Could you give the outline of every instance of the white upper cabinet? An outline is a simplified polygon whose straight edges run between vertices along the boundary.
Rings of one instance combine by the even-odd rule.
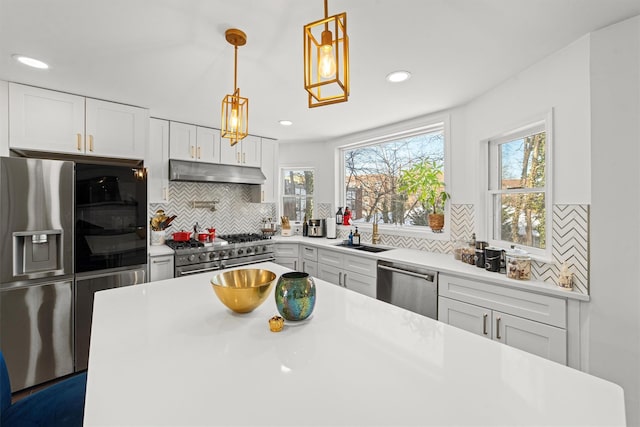
[[[277,198],[277,187],[276,183],[278,182],[276,162],[277,156],[277,145],[276,141],[264,138],[262,138],[261,145],[261,169],[266,178],[266,182],[262,185],[261,202],[276,202]]]
[[[144,159],[147,136],[148,122],[149,117],[148,110],[140,108],[90,98],[86,98],[86,122],[85,153],[100,156],[139,159]]]
[[[257,167],[261,167],[261,138],[253,135],[249,135],[232,147],[231,145],[230,147],[229,140],[225,139],[221,142],[221,163],[226,164]]]
[[[197,160],[209,163],[220,163],[220,131],[217,129],[202,127],[197,126],[197,136],[196,140],[197,144]]]
[[[96,156],[137,159],[144,159],[148,125],[148,110],[141,108],[87,98],[80,96],[12,83],[9,85],[9,142],[10,148],[70,154],[84,154]]]
[[[211,128],[202,127],[190,124],[175,122],[170,122],[170,159],[193,161],[200,161],[210,163],[220,163],[220,143],[219,130]]]
[[[168,169],[169,145],[169,121],[152,118],[149,122],[149,143],[145,162],[147,170],[148,199],[149,203],[160,203],[167,202],[169,198],[168,189],[169,184]]]

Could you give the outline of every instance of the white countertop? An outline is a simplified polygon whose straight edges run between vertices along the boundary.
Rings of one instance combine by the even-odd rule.
[[[169,255],[174,254],[174,250],[172,249],[168,246],[164,244],[160,245],[149,245],[148,250],[149,256],[156,256]]]
[[[550,283],[536,280],[519,280],[507,278],[505,274],[493,272],[456,260],[452,254],[447,254],[431,252],[414,249],[395,248],[382,245],[374,245],[381,247],[388,248],[389,250],[377,253],[356,250],[341,246],[342,239],[333,239],[295,236],[290,237],[274,236],[274,241],[281,243],[296,243],[319,247],[325,247],[372,258],[396,262],[433,269],[441,273],[446,273],[484,281],[493,284],[538,293],[583,301],[589,301],[590,297],[582,293],[575,288],[569,291]]]
[[[209,284],[211,273],[97,292],[95,296],[85,412],[85,426],[126,425],[446,425],[625,425],[623,390],[615,384],[519,350],[464,331],[317,279],[317,300],[314,314],[301,324],[287,324],[281,333],[270,332],[267,319],[278,313],[272,296],[251,314],[234,314],[219,302]],[[271,262],[249,266],[269,269],[278,275],[289,270]]]

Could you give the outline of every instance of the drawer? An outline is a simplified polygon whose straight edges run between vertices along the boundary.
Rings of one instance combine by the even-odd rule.
[[[344,254],[338,251],[333,251],[325,249],[318,249],[317,254],[317,259],[318,263],[343,268],[343,262],[342,262]]]
[[[439,295],[484,307],[566,329],[566,299],[523,291],[493,284],[461,278],[444,274],[439,274]]]
[[[302,250],[301,255],[303,259],[311,261],[317,261],[318,259],[318,249],[314,247],[306,246],[302,246]]]
[[[299,245],[296,243],[276,243],[274,246],[274,252],[276,257],[298,257]]]
[[[350,255],[348,254],[343,256],[344,264],[344,269],[350,271],[362,274],[363,275],[371,277],[376,277],[377,273],[377,260],[365,257],[354,255]]]

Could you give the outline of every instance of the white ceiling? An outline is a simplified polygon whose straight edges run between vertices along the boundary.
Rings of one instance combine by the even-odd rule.
[[[303,85],[302,56],[302,26],[323,17],[323,0],[0,0],[0,79],[25,83],[150,108],[152,116],[219,128],[221,99],[233,90],[233,47],[223,38],[226,28],[241,28],[247,35],[247,44],[239,48],[238,82],[242,95],[249,98],[249,133],[288,141],[315,141],[341,136],[464,104],[525,68],[592,31],[640,13],[640,0],[329,0],[329,15],[346,11],[350,41],[351,95],[347,103],[309,109]],[[51,64],[48,71],[29,69],[10,58],[15,53],[36,57]],[[412,72],[410,81],[393,85],[385,81],[385,75],[400,68]],[[294,126],[284,127],[277,123],[282,119],[293,120]]]

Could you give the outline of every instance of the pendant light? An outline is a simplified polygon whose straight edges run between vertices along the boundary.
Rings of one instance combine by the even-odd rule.
[[[328,17],[328,0],[324,0],[324,18],[304,26],[304,72],[305,88],[308,93],[308,104],[309,108],[348,101],[349,93],[349,58],[346,13],[342,13]]]
[[[230,140],[230,145],[233,146],[248,135],[248,98],[244,98],[240,96],[240,90],[237,86],[237,60],[238,46],[242,46],[246,44],[246,34],[242,31],[238,29],[228,29],[225,33],[225,37],[228,42],[234,46],[234,90],[233,94],[224,96],[222,103],[221,137],[226,138]]]

